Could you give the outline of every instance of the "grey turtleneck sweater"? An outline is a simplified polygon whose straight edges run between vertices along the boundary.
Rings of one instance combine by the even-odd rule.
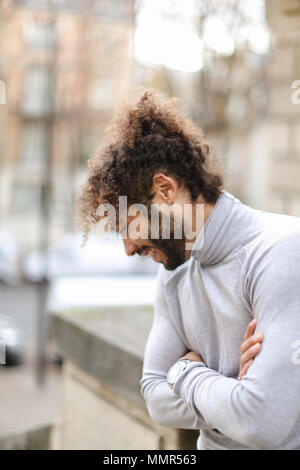
[[[300,219],[293,217],[255,210],[245,205],[224,190],[195,242],[190,259],[172,272],[160,266],[153,324],[146,346],[141,389],[151,417],[162,425],[175,428],[200,429],[197,449],[300,449]],[[246,327],[253,317],[258,317],[257,331],[265,333],[261,351],[242,380],[236,380],[239,371],[240,349]],[[166,378],[169,367],[189,350],[201,353],[206,365],[200,362],[192,362],[176,380],[173,391],[169,387]]]

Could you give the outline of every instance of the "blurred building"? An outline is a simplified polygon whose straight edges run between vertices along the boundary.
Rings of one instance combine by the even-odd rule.
[[[243,200],[256,207],[300,215],[300,192],[298,183],[299,125],[299,105],[292,103],[292,83],[299,78],[299,0],[271,0],[266,2],[266,18],[262,27],[271,31],[270,51],[258,53],[245,41],[228,54],[218,53],[206,44],[201,25],[207,19],[203,16],[199,19],[197,33],[203,46],[203,67],[197,72],[177,71],[164,66],[147,66],[133,60],[134,0],[7,0],[0,3],[0,79],[6,83],[6,105],[0,105],[0,203],[1,225],[15,234],[26,249],[33,247],[72,229],[72,197],[86,159],[101,142],[103,131],[121,100],[127,96],[131,88],[136,86],[153,87],[182,99],[183,111],[204,128],[223,164],[227,188]],[[233,40],[247,21],[239,11],[232,13],[236,29],[233,33]],[[215,15],[210,2],[202,0],[199,4],[208,6],[208,14]]]
[[[199,71],[193,73],[169,69],[161,64],[151,67],[140,64],[135,69],[136,79],[139,83],[157,88],[180,98],[186,114],[191,117],[203,128],[222,164],[225,177],[225,187],[245,202],[257,208],[300,216],[300,185],[299,181],[300,169],[299,165],[300,105],[296,103],[300,96],[300,70],[299,66],[300,30],[300,0],[268,0],[262,3],[262,13],[259,24],[241,13],[247,10],[246,1],[222,2],[215,6],[209,1],[201,0],[203,15],[198,18],[197,31],[203,45],[203,66]],[[204,31],[206,22],[220,14],[221,5],[225,12],[218,26],[225,24],[229,17],[233,25],[230,30],[231,40],[236,42],[232,52],[222,53],[219,43],[207,44]],[[269,35],[269,48],[262,47],[262,31]],[[243,42],[239,41],[244,27],[250,34]],[[213,28],[212,35],[214,39],[218,38],[218,28]]]
[[[300,217],[300,87],[300,0],[266,0],[266,14],[273,36],[272,60],[268,71],[269,75],[269,96],[268,111],[265,135],[269,145],[269,150],[264,179],[262,183],[265,187],[267,204],[272,210],[286,213]]]
[[[131,82],[132,55],[131,48],[133,29],[133,0],[106,0],[18,0],[1,2],[0,21],[0,78],[6,84],[6,105],[0,105],[0,184],[1,190],[0,205],[1,223],[0,230],[4,228],[14,233],[22,248],[26,250],[43,244],[72,229],[72,216],[73,196],[81,165],[100,143],[105,128],[123,97],[127,95]]]
[[[188,22],[188,31],[196,36],[197,40],[188,47],[189,42],[186,38],[186,45],[181,54],[181,60],[176,61],[177,68],[169,68],[164,62],[146,66],[141,59],[135,68],[135,80],[140,84],[147,85],[179,98],[183,112],[194,120],[204,131],[211,145],[212,153],[217,155],[223,168],[226,189],[250,204],[249,189],[248,176],[255,158],[254,151],[257,139],[256,133],[257,123],[264,120],[267,114],[269,51],[267,43],[269,28],[265,16],[263,0],[255,18],[250,15],[251,6],[242,1],[213,3],[208,0],[200,0],[194,12],[193,20]],[[184,7],[173,21],[179,27],[187,24],[183,19]],[[266,153],[266,145],[260,145],[259,153]],[[193,72],[185,66],[190,64],[194,64]],[[171,42],[169,52],[172,57],[173,46]],[[260,168],[255,168],[255,173],[260,172]],[[139,24],[139,14],[137,14],[137,24]],[[142,18],[147,27],[144,14]],[[163,11],[162,18],[167,15]],[[184,56],[190,57],[185,61]]]

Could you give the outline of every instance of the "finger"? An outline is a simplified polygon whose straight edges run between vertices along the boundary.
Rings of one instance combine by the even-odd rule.
[[[192,351],[187,354],[186,354],[185,358],[188,359],[195,361],[201,361],[201,358],[199,354],[193,351]]]
[[[254,318],[248,325],[244,335],[244,340],[248,339],[254,333],[257,323],[257,318]]]
[[[247,372],[250,367],[253,363],[254,362],[252,358],[251,360],[248,361],[243,367],[240,371],[239,375],[237,380],[241,380],[244,375],[246,375]]]
[[[178,360],[187,359],[187,355],[192,351],[188,351],[184,354],[186,355],[181,356]]]
[[[256,343],[256,344],[250,347],[246,352],[241,355],[240,362],[240,371],[246,363],[251,359],[253,359],[259,352],[261,348],[261,343]]]
[[[189,359],[194,361],[203,362],[204,362],[203,358],[197,352],[193,351],[190,351],[183,356],[178,359],[180,360],[185,359]]]
[[[250,336],[248,339],[243,342],[240,348],[240,351],[242,355],[247,349],[248,349],[255,344],[259,342],[260,343],[262,342],[263,338],[263,333],[259,332],[254,335]]]
[[[253,363],[254,362],[252,358],[251,360],[246,363],[240,372],[238,378],[238,380],[241,380],[243,376],[245,376],[248,370]]]

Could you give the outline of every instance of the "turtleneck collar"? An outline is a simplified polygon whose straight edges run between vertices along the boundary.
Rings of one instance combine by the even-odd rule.
[[[239,200],[229,193],[223,190],[216,203],[213,209],[196,239],[193,245],[191,255],[198,260],[204,265],[215,264],[223,260],[229,254],[240,246],[245,236],[245,228],[248,227],[253,219],[255,210],[242,204]]]

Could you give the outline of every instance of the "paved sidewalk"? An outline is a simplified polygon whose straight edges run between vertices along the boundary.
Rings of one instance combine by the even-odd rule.
[[[0,284],[0,310],[1,314],[10,316],[14,319],[20,332],[25,356],[24,365],[12,367],[0,365],[0,436],[20,431],[52,422],[61,416],[63,394],[62,390],[61,371],[59,366],[49,364],[46,366],[45,383],[41,386],[37,384],[35,359],[37,348],[37,326],[38,304],[39,295],[37,286],[27,284],[16,287],[8,287]]]
[[[46,380],[43,386],[38,386],[35,379],[35,371],[31,364],[12,368],[0,367],[0,436],[20,431],[43,424],[51,423],[60,418],[62,411],[62,401],[63,395],[60,369],[56,366],[47,366]]]

